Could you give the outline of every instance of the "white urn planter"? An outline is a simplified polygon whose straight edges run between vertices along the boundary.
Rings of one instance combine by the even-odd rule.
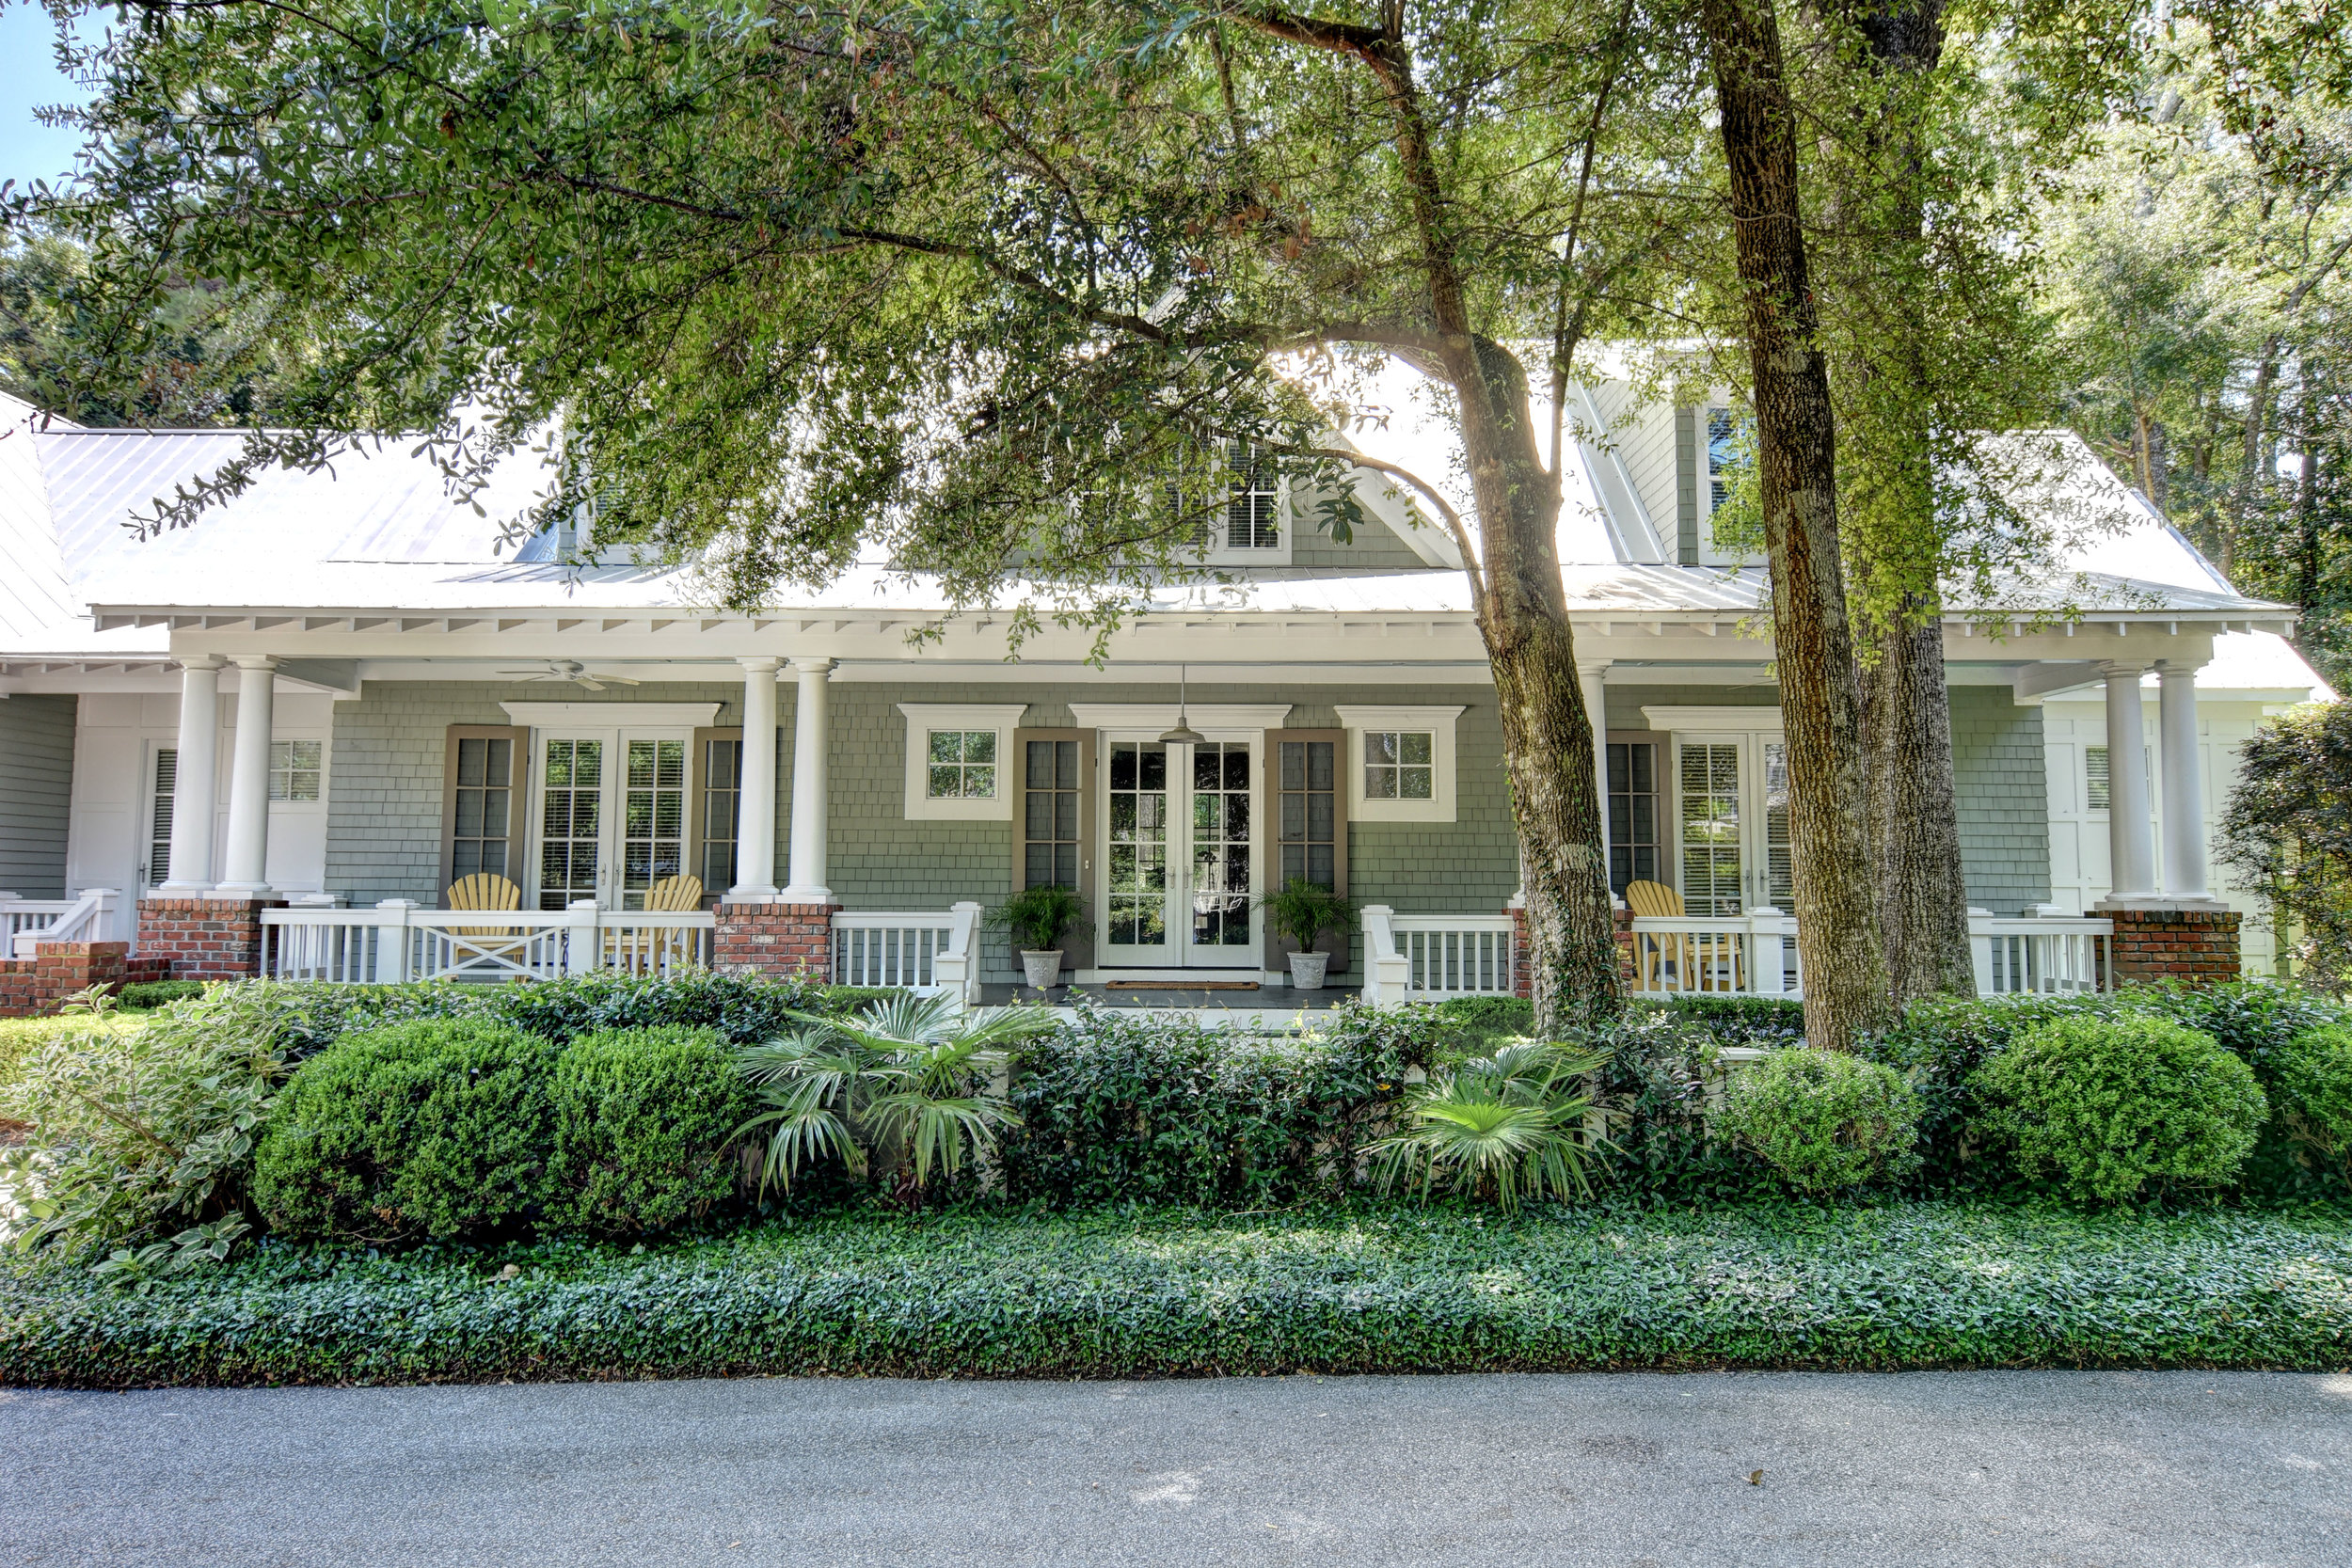
[[[1293,990],[1318,990],[1324,988],[1329,955],[1320,952],[1294,952],[1288,958]]]
[[[1064,950],[1037,951],[1022,950],[1021,955],[1025,979],[1029,987],[1041,990],[1050,989],[1057,983],[1064,957]]]

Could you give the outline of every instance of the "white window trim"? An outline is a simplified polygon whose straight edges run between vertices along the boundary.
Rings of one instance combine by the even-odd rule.
[[[1284,474],[1275,486],[1275,512],[1279,539],[1274,548],[1234,547],[1227,543],[1226,526],[1221,517],[1209,525],[1213,544],[1200,560],[1210,565],[1263,565],[1284,566],[1291,564],[1297,523],[1293,509],[1292,481]]]
[[[1645,706],[1642,709],[1649,730],[1664,734],[1697,733],[1775,733],[1784,730],[1782,711],[1778,705],[1756,705],[1749,706]]]
[[[324,735],[273,734],[270,777],[273,784],[279,770],[276,767],[276,748],[280,744],[297,741],[314,741],[320,748],[319,792],[315,799],[302,800],[271,798],[268,808],[274,813],[302,813],[320,812],[326,809],[329,796],[331,765],[331,744],[329,738]]]
[[[910,820],[1012,821],[1015,789],[1010,785],[1011,736],[1028,705],[961,705],[898,704],[907,721],[904,738],[904,816]],[[928,796],[928,737],[931,730],[993,731],[997,739],[997,786],[994,798],[935,800]]]
[[[1347,734],[1350,821],[1438,823],[1456,821],[1456,721],[1463,706],[1387,706],[1338,705],[1334,711]],[[1365,754],[1363,736],[1366,731],[1426,731],[1432,735],[1433,797],[1426,800],[1367,799],[1364,790]]]

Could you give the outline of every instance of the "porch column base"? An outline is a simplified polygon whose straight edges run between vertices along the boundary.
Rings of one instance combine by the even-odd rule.
[[[116,990],[131,975],[128,943],[118,942],[47,942],[37,944],[33,958],[0,960],[0,1017],[28,1017],[53,1012],[64,998],[97,985]]]
[[[2112,982],[2117,984],[2175,982],[2190,989],[2203,989],[2240,978],[2240,911],[2204,902],[2177,901],[2161,907],[2132,899],[2095,904],[2090,913],[2113,921]]]
[[[141,958],[168,958],[174,978],[203,980],[250,979],[260,973],[262,943],[262,911],[285,906],[282,899],[215,895],[184,898],[151,898],[138,904],[138,949]]]
[[[1515,897],[1506,910],[1513,919],[1515,938],[1513,974],[1514,994],[1521,998],[1533,999],[1533,974],[1526,912],[1523,899]],[[1613,910],[1613,941],[1618,950],[1620,977],[1629,987],[1633,974],[1632,911],[1625,907]]]
[[[715,909],[713,964],[718,972],[771,978],[828,982],[832,975],[832,919],[839,907],[837,901],[798,902],[780,895],[772,899],[722,900]]]

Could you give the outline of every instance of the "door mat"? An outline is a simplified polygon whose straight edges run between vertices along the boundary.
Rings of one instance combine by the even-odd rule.
[[[1256,991],[1262,989],[1259,981],[1115,981],[1106,983],[1105,990],[1170,991]]]

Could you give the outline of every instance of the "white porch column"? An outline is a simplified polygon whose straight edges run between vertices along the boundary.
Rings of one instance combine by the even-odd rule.
[[[233,741],[228,830],[223,877],[215,892],[260,896],[269,891],[266,876],[271,746],[274,718],[274,675],[278,661],[270,656],[238,655],[238,702]]]
[[[2104,663],[2109,787],[2110,897],[2119,900],[2146,900],[2157,895],[2140,688],[2144,665]]]
[[[213,846],[215,824],[218,725],[218,673],[225,660],[212,654],[182,657],[183,689],[177,736],[168,876],[158,891],[167,896],[188,896],[210,890],[214,884]]]
[[[1604,879],[1609,877],[1610,850],[1609,792],[1607,751],[1607,722],[1605,700],[1605,673],[1609,666],[1606,661],[1579,665],[1579,676],[1583,701],[1589,716],[1593,732],[1596,800],[1599,821],[1599,840]]]
[[[787,903],[828,903],[826,852],[829,732],[828,710],[828,677],[835,662],[828,657],[795,657],[792,662],[798,680],[795,722],[795,770],[793,778],[788,880],[782,895]]]
[[[782,660],[772,656],[739,658],[745,683],[740,787],[737,828],[738,867],[736,881],[726,894],[731,899],[747,900],[772,897],[778,891],[773,881],[778,692],[776,676]]]
[[[2168,898],[2202,900],[2209,897],[2195,667],[2168,660],[2160,665],[2159,754],[2163,784],[2164,893]]]

